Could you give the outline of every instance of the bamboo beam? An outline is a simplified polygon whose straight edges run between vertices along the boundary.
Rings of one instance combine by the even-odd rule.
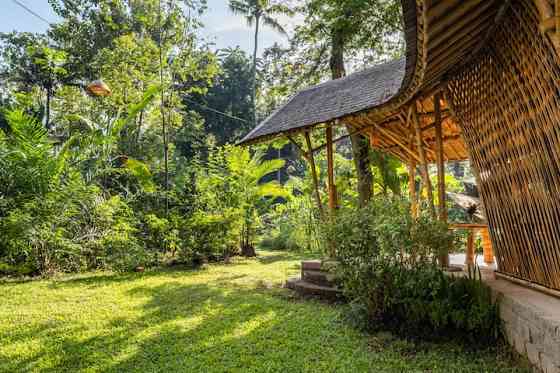
[[[298,151],[298,152],[304,159],[309,160],[309,156],[307,152],[303,150],[303,149],[295,140],[292,136],[288,135],[287,136],[288,140],[295,146]]]
[[[407,153],[418,161],[422,161],[421,160],[420,156],[408,148],[399,137],[399,136],[394,133],[390,130],[377,126],[376,125],[376,129],[387,137],[393,141]]]
[[[351,132],[345,135],[340,136],[337,138],[332,140],[333,144],[350,137],[351,136],[362,133],[371,127],[369,127],[368,125],[368,127],[364,127],[357,130]],[[312,149],[312,152],[317,152],[327,147],[327,143],[325,143]]]
[[[447,213],[446,198],[445,178],[444,157],[443,140],[442,131],[442,121],[440,107],[441,94],[437,93],[434,97],[435,125],[436,137],[436,158],[437,168],[438,190],[438,201],[439,217],[440,221],[447,223],[448,211]],[[442,267],[449,267],[449,252],[441,252],[439,258],[439,262]]]
[[[326,126],[326,138],[327,160],[328,182],[329,204],[329,209],[332,217],[334,215],[337,205],[337,201],[336,188],[334,178],[334,166],[333,143],[333,132],[332,125]]]
[[[427,193],[430,210],[433,217],[436,218],[436,214],[433,197],[432,187],[431,182],[429,177],[428,166],[426,155],[426,152],[423,145],[422,136],[418,115],[416,104],[414,101],[411,106],[412,112],[412,121],[415,132],[416,140],[418,151],[420,157],[421,165],[420,169],[422,174],[424,187]]]
[[[312,176],[315,192],[316,202],[321,216],[324,220],[324,213],[322,204],[319,191],[319,185],[314,156],[312,149],[312,145],[309,132],[307,130],[304,134],[307,147],[308,151],[308,161],[310,165]]]

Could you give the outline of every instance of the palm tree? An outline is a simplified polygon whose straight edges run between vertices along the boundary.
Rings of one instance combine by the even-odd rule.
[[[235,14],[244,16],[250,28],[255,25],[253,58],[252,65],[252,93],[253,121],[256,125],[256,71],[258,44],[259,27],[261,22],[265,25],[270,27],[283,35],[287,34],[285,30],[274,17],[277,15],[292,15],[293,11],[285,5],[281,4],[273,4],[268,0],[229,0],[229,9]]]
[[[256,256],[255,252],[253,240],[255,233],[255,226],[258,219],[258,211],[266,211],[277,198],[286,198],[289,192],[276,181],[264,181],[266,176],[274,173],[285,165],[284,160],[264,160],[264,152],[257,152],[251,156],[248,149],[236,147],[229,150],[227,162],[227,167],[230,174],[238,196],[237,205],[241,220],[240,245],[242,255],[247,256]]]

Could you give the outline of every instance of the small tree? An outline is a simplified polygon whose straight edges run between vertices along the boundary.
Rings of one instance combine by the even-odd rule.
[[[284,160],[263,160],[264,152],[258,152],[251,156],[247,148],[226,146],[210,154],[208,173],[199,178],[199,193],[201,193],[201,199],[205,201],[201,207],[209,214],[222,215],[224,220],[229,220],[234,216],[235,224],[228,225],[236,230],[242,255],[247,256],[255,256],[254,239],[260,221],[259,217],[269,208],[276,198],[286,197],[288,193],[277,181],[264,181],[265,177],[283,167]]]

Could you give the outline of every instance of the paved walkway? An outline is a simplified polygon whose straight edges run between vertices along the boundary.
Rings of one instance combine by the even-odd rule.
[[[450,255],[450,264],[455,265],[464,265],[466,256],[464,253],[453,253],[451,254]],[[477,263],[481,269],[490,269],[495,270],[496,266],[495,261],[493,264],[489,265],[484,262],[482,254],[475,257],[477,258],[476,259]]]

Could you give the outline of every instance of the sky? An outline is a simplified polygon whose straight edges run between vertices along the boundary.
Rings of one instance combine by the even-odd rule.
[[[239,46],[248,52],[252,53],[253,45],[253,31],[246,24],[243,18],[233,14],[229,11],[226,0],[208,0],[208,10],[202,18],[205,27],[201,32],[201,36],[215,44],[216,48],[234,47]],[[18,6],[14,0],[0,0],[0,32],[22,31],[35,32],[43,32],[48,28],[47,24]],[[18,0],[36,13],[50,22],[56,22],[57,18],[46,0]],[[265,48],[270,46],[275,42],[287,45],[287,38],[268,28],[263,26],[259,39],[260,46],[259,53]],[[281,17],[280,22],[285,25],[291,25],[296,21]]]

